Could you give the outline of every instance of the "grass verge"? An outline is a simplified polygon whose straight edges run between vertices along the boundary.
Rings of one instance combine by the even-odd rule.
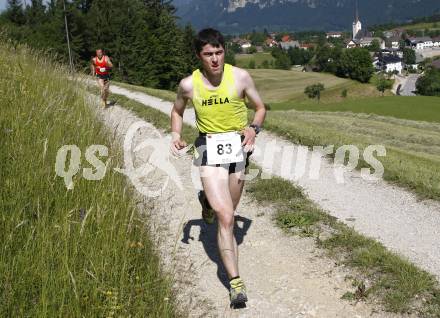
[[[356,301],[367,299],[381,302],[386,310],[398,313],[416,313],[424,317],[440,317],[440,290],[437,282],[433,276],[421,270],[401,257],[388,251],[383,245],[358,233],[321,210],[304,195],[302,191],[287,181],[276,177],[268,180],[258,178],[251,182],[247,191],[260,203],[274,205],[277,212],[275,218],[277,224],[287,232],[316,238],[317,245],[327,250],[330,256],[336,259],[340,263],[348,266],[355,270],[353,276],[347,278],[352,280],[354,289],[343,295],[344,299]]]
[[[307,236],[314,236],[319,247],[327,249],[330,256],[353,269],[355,274],[352,278],[355,290],[346,293],[343,298],[357,300],[372,298],[381,302],[387,310],[400,313],[409,312],[416,312],[425,317],[437,317],[440,313],[440,293],[436,280],[430,275],[398,256],[388,251],[382,245],[371,239],[364,237],[320,209],[305,196],[301,190],[289,182],[279,178],[274,178],[267,180],[258,178],[250,183],[247,191],[259,202],[274,205],[278,212],[276,218],[277,225],[289,232]],[[122,96],[113,94],[112,98],[117,100],[120,105],[134,112],[139,116],[152,123],[158,128],[169,131],[169,116],[159,111],[145,105]],[[192,140],[198,135],[195,128],[185,124],[183,134],[187,141]],[[364,289],[365,282],[372,282],[366,284]]]
[[[159,259],[150,240],[145,218],[137,208],[125,181],[125,177],[114,172],[112,168],[121,166],[120,160],[121,154],[113,148],[104,128],[95,118],[83,95],[83,91],[79,84],[68,80],[66,68],[50,63],[48,58],[35,51],[3,41],[0,45],[0,103],[2,107],[0,118],[0,239],[2,246],[0,253],[0,317],[99,317],[138,317],[142,316],[159,317],[173,317],[177,315],[170,279],[161,273]],[[55,175],[55,164],[58,150],[65,145],[76,145],[82,153],[79,164],[81,168],[92,168],[92,173],[97,172],[84,157],[87,147],[95,144],[108,145],[109,156],[99,158],[107,164],[106,175],[101,181],[88,181],[83,178],[82,169],[73,178],[74,189],[67,190],[63,180]],[[66,169],[75,161],[69,155]]]

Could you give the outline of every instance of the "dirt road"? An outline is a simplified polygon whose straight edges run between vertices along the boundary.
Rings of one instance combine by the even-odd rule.
[[[175,168],[182,182],[182,189],[175,182],[169,182],[166,188],[155,198],[139,195],[140,205],[151,221],[151,231],[156,239],[165,268],[174,273],[179,303],[188,310],[191,317],[365,317],[393,317],[393,315],[374,311],[372,306],[362,303],[352,304],[340,298],[345,292],[354,289],[345,278],[348,273],[345,268],[336,266],[316,248],[313,239],[306,239],[287,235],[273,225],[271,208],[255,204],[245,193],[238,210],[236,236],[239,244],[241,276],[246,280],[250,300],[247,308],[233,311],[229,307],[226,277],[218,259],[215,238],[216,226],[208,226],[203,223],[194,183],[190,175],[192,161],[188,156],[180,159],[171,159],[171,163]],[[129,128],[140,119],[117,105],[103,111],[98,111],[98,115],[118,141],[122,144]],[[167,179],[167,175],[159,169],[148,169],[149,173],[142,181],[143,186],[152,190],[160,189]],[[151,138],[157,138],[157,129],[143,122],[144,127],[138,130],[134,135],[133,144],[138,145],[142,142]],[[154,147],[148,147],[133,154],[133,161],[137,167],[148,162],[154,151]]]

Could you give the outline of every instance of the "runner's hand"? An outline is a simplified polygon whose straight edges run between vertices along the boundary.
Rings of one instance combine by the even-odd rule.
[[[179,156],[180,154],[180,150],[186,147],[187,145],[187,143],[183,140],[181,139],[180,135],[176,133],[172,133],[172,139],[170,147],[170,150],[173,155]]]
[[[244,139],[242,143],[242,146],[244,146],[244,150],[245,152],[249,152],[253,151],[255,142],[256,133],[254,129],[250,127],[246,127],[242,132],[243,136],[244,134]]]

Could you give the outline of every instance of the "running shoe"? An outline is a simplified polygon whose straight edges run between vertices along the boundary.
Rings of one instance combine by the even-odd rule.
[[[214,211],[211,207],[205,195],[204,191],[199,191],[198,194],[198,198],[200,203],[202,207],[202,217],[205,223],[208,224],[213,224],[215,220],[215,215]]]
[[[231,284],[230,291],[230,301],[231,307],[243,307],[248,300],[246,293],[246,288],[242,279],[241,278],[237,278],[232,280],[231,279],[230,286]]]

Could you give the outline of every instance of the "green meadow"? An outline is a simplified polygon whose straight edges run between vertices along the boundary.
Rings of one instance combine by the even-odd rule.
[[[404,96],[385,96],[385,97],[350,99],[336,103],[320,103],[313,101],[275,103],[270,105],[272,110],[286,110],[293,109],[299,111],[324,112],[349,112],[356,113],[373,114],[411,120],[433,122],[440,122],[440,98],[428,96],[416,96],[412,97]]]
[[[236,54],[235,57],[236,62],[236,66],[244,68],[248,67],[250,62],[254,60],[256,68],[257,67],[261,67],[264,61],[266,61],[269,63],[273,62],[275,60],[273,56],[269,53],[261,52],[257,52],[259,53],[249,54]]]

